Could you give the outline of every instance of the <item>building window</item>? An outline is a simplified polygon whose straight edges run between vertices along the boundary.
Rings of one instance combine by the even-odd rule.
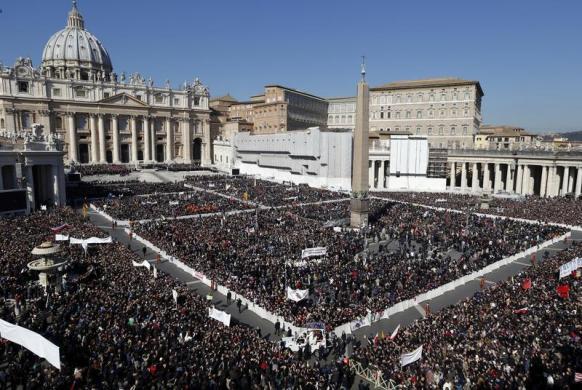
[[[31,122],[30,113],[25,111],[21,113],[21,119],[22,127],[27,129],[31,127]]]
[[[139,100],[141,101],[142,100],[142,96],[140,95],[136,95],[135,97]]]
[[[396,112],[396,119],[400,119],[400,112]]]
[[[464,112],[464,116],[467,117],[469,116],[469,110],[465,109]]]
[[[410,111],[406,111],[406,119],[410,119],[411,117],[411,113]]]
[[[469,100],[470,99],[470,95],[468,91],[466,93],[465,91],[464,98],[465,100]]]
[[[442,136],[443,134],[444,136],[444,127],[442,126],[439,127],[438,135]]]
[[[432,129],[433,131],[432,127],[429,127],[428,130],[428,135],[431,136],[432,136]]]
[[[467,126],[464,126],[463,129],[463,135],[468,135],[468,130]]]
[[[451,136],[455,136],[456,134],[456,129],[453,125],[453,127],[451,127],[450,134]]]
[[[458,110],[454,109],[452,111],[452,116],[455,117],[457,116],[457,111]]]
[[[61,95],[61,89],[59,88],[53,88],[53,96],[58,97],[62,96]]]
[[[155,98],[155,103],[159,104],[163,103],[163,96],[161,95],[156,95]]]
[[[407,101],[408,103],[412,102],[412,95],[408,95],[407,97]]]
[[[429,117],[431,117],[431,119],[434,115],[434,114],[433,110],[429,110]]]
[[[416,133],[418,136],[421,132],[421,129],[422,128],[418,127],[416,129]]]
[[[63,129],[63,122],[62,117],[56,117],[55,124],[56,129]]]
[[[417,119],[421,119],[422,117],[422,111],[418,110],[420,111],[417,111]]]
[[[380,119],[384,119],[384,112],[380,112]]]
[[[194,100],[194,104],[195,106],[199,106],[200,104],[200,97],[195,97]]]
[[[353,124],[353,117],[352,115],[348,115],[348,122],[349,124]]]
[[[108,92],[104,92],[104,98],[106,99],[110,97],[110,93]]]
[[[118,120],[118,127],[119,131],[126,131],[128,128],[128,119],[124,117],[120,117]]]
[[[445,110],[440,110],[440,116],[443,117],[445,116]]]
[[[28,93],[29,91],[29,83],[25,81],[19,81],[18,84],[18,92],[23,93]]]
[[[79,129],[86,129],[88,128],[88,124],[87,117],[84,115],[76,115],[76,128]]]
[[[429,96],[429,101],[434,101],[435,99],[434,95],[432,92]]]
[[[4,118],[0,118],[0,129],[5,129],[5,122]]]
[[[178,105],[180,104],[180,100],[178,98],[174,98],[174,105]]]
[[[80,88],[75,90],[75,96],[78,97],[86,97],[86,91],[83,89]]]

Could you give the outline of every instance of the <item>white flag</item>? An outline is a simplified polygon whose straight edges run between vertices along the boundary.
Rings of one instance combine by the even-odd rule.
[[[57,234],[55,236],[55,241],[67,241],[69,240],[69,236],[65,235]]]
[[[393,332],[390,337],[390,340],[394,340],[399,330],[400,326],[400,323]]]
[[[47,206],[45,205],[41,205],[41,207],[40,207],[42,211],[46,211],[47,210]]]
[[[178,292],[174,289],[172,289],[172,295],[175,302],[177,303],[178,296]]]
[[[151,264],[146,260],[145,259],[142,263],[138,263],[134,261],[132,261],[134,267],[146,267],[149,271],[151,268]]]
[[[154,265],[153,270],[153,274],[154,278],[157,278],[158,277],[157,270],[157,269]]]
[[[420,347],[413,351],[412,352],[401,355],[400,362],[402,367],[403,367],[416,361],[422,358],[422,354],[423,346],[421,345]]]
[[[230,326],[230,323],[231,315],[226,313],[222,311],[220,311],[214,308],[211,308],[209,313],[209,317],[215,319],[220,322],[227,326]]]
[[[0,319],[0,337],[20,345],[32,352],[38,356],[44,358],[51,364],[58,369],[61,370],[59,347],[40,335],[30,330]]]
[[[289,287],[287,287],[287,298],[295,302],[298,302],[308,297],[308,290],[296,290],[292,289]]]
[[[302,250],[302,258],[317,256],[321,256],[326,255],[327,251],[327,247],[315,247],[313,248],[307,248]]]

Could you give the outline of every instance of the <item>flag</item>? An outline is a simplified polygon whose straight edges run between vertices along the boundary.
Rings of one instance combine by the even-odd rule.
[[[177,303],[178,297],[178,292],[174,289],[172,289],[172,295],[175,302]]]
[[[214,308],[210,308],[209,311],[209,317],[214,319],[222,323],[227,326],[230,326],[231,315],[226,313],[222,311],[220,311]]]
[[[400,326],[400,323],[395,329],[391,335],[390,338],[390,340],[394,340],[399,330]]]
[[[154,278],[157,278],[158,277],[157,270],[157,269],[154,265],[153,267],[153,274]]]
[[[576,372],[575,374],[575,378],[574,382],[577,383],[578,383],[582,382],[582,373]]]
[[[413,351],[412,352],[401,355],[400,362],[402,367],[403,367],[416,361],[422,358],[422,356],[423,346],[421,345],[420,347]]]
[[[532,286],[532,282],[530,278],[523,279],[521,287],[525,290],[530,289]]]
[[[72,226],[68,224],[64,224],[53,228],[49,228],[55,233],[59,233],[66,228],[70,227]]]
[[[287,287],[287,298],[295,302],[298,302],[306,298],[307,298],[309,292],[308,290],[292,289],[290,288],[292,287]]]
[[[528,313],[529,309],[526,307],[524,307],[519,309],[513,310],[514,315],[515,314],[524,314]]]
[[[570,288],[568,284],[563,284],[565,285],[559,285],[556,290],[558,294],[560,297],[565,299],[569,298],[569,292]]]

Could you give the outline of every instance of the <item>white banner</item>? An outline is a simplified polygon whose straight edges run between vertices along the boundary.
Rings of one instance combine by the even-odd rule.
[[[20,345],[32,352],[38,356],[46,359],[51,364],[58,369],[61,370],[59,348],[48,340],[40,335],[28,329],[10,323],[0,319],[0,337]]]
[[[402,355],[401,356],[400,362],[402,367],[403,367],[416,361],[422,358],[422,356],[423,346],[421,345],[420,347],[413,351],[409,353],[406,353]]]
[[[312,248],[307,248],[303,250],[302,251],[302,258],[326,255],[327,251],[327,247],[316,247]]]
[[[69,236],[65,235],[57,234],[55,236],[55,241],[67,241],[69,240]]]
[[[214,308],[211,308],[209,313],[209,317],[214,319],[222,323],[227,326],[230,326],[231,315],[226,313],[222,311],[220,311]]]
[[[83,248],[86,252],[87,251],[88,245],[91,244],[103,244],[112,243],[112,239],[110,235],[109,237],[105,238],[101,238],[93,237],[86,239],[79,239],[71,237],[70,238],[70,244],[80,244]]]
[[[352,332],[362,327],[369,326],[371,325],[371,323],[370,319],[366,316],[365,318],[356,320],[350,323],[350,328]]]
[[[146,260],[142,261],[144,262],[139,263],[132,261],[134,267],[146,267],[149,271],[151,268],[151,264]]]
[[[287,287],[287,298],[295,302],[298,302],[308,297],[308,290],[296,290],[292,289],[289,287]]]
[[[310,264],[317,264],[321,263],[321,259],[314,259],[316,260],[311,260],[309,261],[305,260],[291,261],[287,262],[287,265],[291,266],[300,267],[304,267]]]
[[[178,292],[174,289],[172,289],[172,296],[175,302],[177,303],[178,296]]]
[[[560,266],[560,273],[559,277],[561,280],[561,278],[569,276],[572,272],[582,267],[582,258],[575,258],[569,262],[564,264]]]
[[[179,201],[169,201],[169,205],[179,205]]]

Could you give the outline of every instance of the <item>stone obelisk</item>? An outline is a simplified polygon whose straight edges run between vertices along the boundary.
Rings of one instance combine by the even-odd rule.
[[[363,60],[361,71],[362,79],[358,82],[357,89],[356,124],[354,133],[352,175],[351,217],[351,228],[360,228],[368,225],[369,200],[368,196],[369,186],[369,88],[365,79],[365,64]]]

